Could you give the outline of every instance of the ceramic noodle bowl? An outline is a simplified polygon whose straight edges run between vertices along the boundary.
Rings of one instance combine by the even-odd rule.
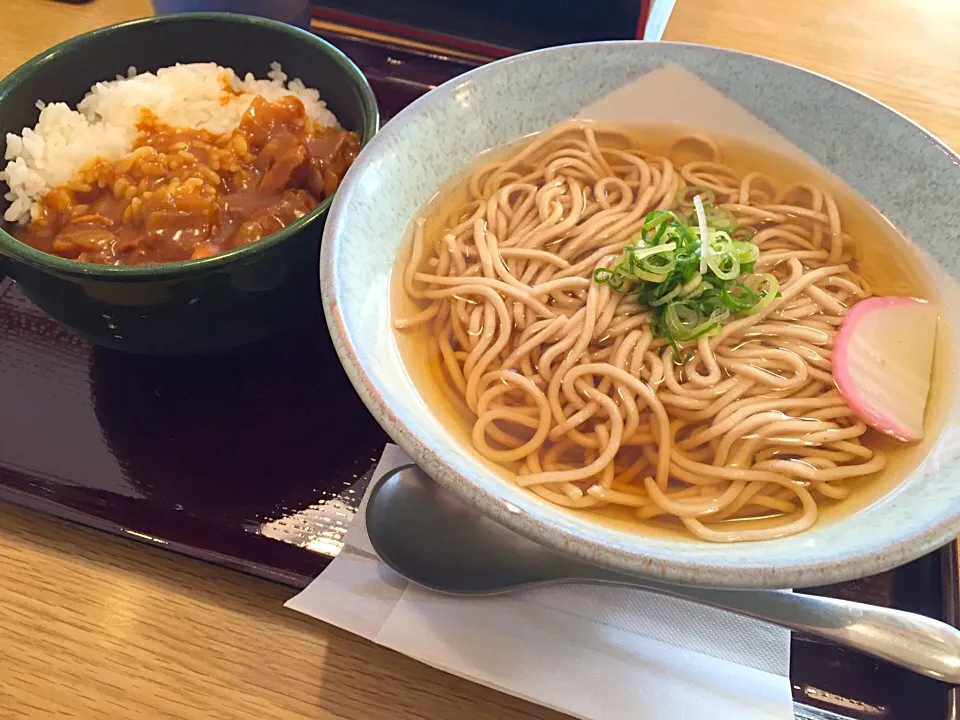
[[[811,586],[841,581],[889,569],[935,549],[952,538],[960,510],[960,468],[955,441],[959,408],[949,359],[956,340],[950,319],[960,307],[960,263],[950,249],[960,238],[948,200],[960,191],[960,167],[953,152],[909,120],[851,89],[798,68],[739,53],[683,44],[612,42],[554,48],[511,58],[479,69],[439,87],[399,114],[358,158],[333,202],[321,249],[321,292],[331,335],[354,386],[383,427],[426,472],[496,520],[544,544],[612,569],[682,583],[745,588]],[[852,481],[850,500],[821,503],[815,523],[794,534],[747,542],[707,542],[679,532],[660,532],[652,525],[609,522],[592,513],[565,509],[518,486],[515,475],[477,453],[469,433],[440,408],[422,383],[395,330],[397,269],[409,258],[410,226],[440,189],[450,187],[489,150],[506,146],[572,119],[681,134],[695,132],[722,143],[742,143],[805,168],[837,196],[843,213],[851,200],[870,224],[851,226],[858,253],[882,255],[891,268],[903,267],[924,280],[922,293],[940,308],[935,378],[927,407],[927,438],[913,446],[909,460],[897,459],[874,476]],[[894,282],[888,294],[911,293]],[[834,393],[827,374],[824,391]]]

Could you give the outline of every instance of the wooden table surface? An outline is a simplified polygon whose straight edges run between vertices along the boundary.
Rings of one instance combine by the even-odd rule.
[[[0,506],[0,718],[176,718],[180,720],[228,718],[460,719],[529,718],[558,720],[562,716],[446,675],[333,628],[282,609],[289,589],[5,506]],[[952,0],[679,0],[664,39],[707,43],[765,55],[810,68],[869,93],[937,133],[955,149],[960,147],[960,2]],[[100,0],[74,6],[46,0],[0,0],[0,75],[52,44],[94,27],[150,13],[148,0]]]

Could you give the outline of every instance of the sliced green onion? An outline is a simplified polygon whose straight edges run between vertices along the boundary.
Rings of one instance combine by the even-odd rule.
[[[702,324],[703,319],[696,306],[692,303],[685,301],[671,303],[666,306],[664,316],[664,321],[666,328],[677,341],[684,341]]]
[[[651,272],[636,268],[632,272],[633,276],[640,280],[659,284],[664,282],[668,279],[668,274]]]
[[[679,361],[681,356],[680,348],[676,340],[668,328],[666,321],[666,308],[664,308],[658,317],[658,329],[667,339],[673,350],[675,360]]]
[[[659,210],[654,210],[647,215],[644,221],[643,229],[647,230],[651,230],[669,221],[679,222],[680,218],[673,211]]]
[[[720,289],[720,299],[724,306],[735,312],[746,312],[752,309],[760,300],[761,296],[741,281],[735,281],[726,287]]]
[[[646,272],[660,274],[667,274],[672,273],[676,266],[676,257],[672,254],[658,254],[649,256],[640,260],[637,264],[638,269]]]
[[[677,247],[675,243],[667,243],[647,248],[634,248],[628,255],[630,266],[630,274],[637,278],[650,282],[662,283],[675,268],[676,261],[673,253]]]
[[[673,272],[676,266],[676,260],[674,256],[655,255],[644,259],[638,263],[638,269],[647,273],[662,274],[668,275]]]
[[[715,308],[711,314],[709,320],[715,324],[719,324],[726,321],[730,315],[730,311],[725,308]]]
[[[700,282],[695,288],[688,293],[682,296],[682,299],[686,299],[690,300],[700,298],[705,295],[710,295],[714,290],[713,286],[709,283],[705,282]]]
[[[709,316],[705,318],[696,304],[686,301],[680,301],[667,304],[663,317],[666,328],[677,342],[685,342],[705,336],[718,330],[723,321],[729,317],[729,310],[722,308],[714,309]]]
[[[681,296],[686,297],[693,296],[701,285],[704,277],[699,273],[695,273],[681,288],[680,292]]]
[[[642,260],[651,256],[671,252],[677,249],[676,243],[665,243],[667,244],[657,245],[647,248],[633,248],[629,254],[634,263],[638,263]]]
[[[658,307],[667,303],[677,297],[681,293],[683,286],[678,284],[671,290],[664,295],[658,298],[651,299],[647,304],[653,307]]]
[[[615,266],[595,268],[593,275],[594,282],[607,285],[614,291],[635,297],[637,303],[653,311],[653,331],[671,344],[678,362],[684,362],[684,351],[681,345],[719,332],[722,326],[731,316],[755,314],[768,307],[780,294],[777,279],[768,273],[752,274],[754,266],[760,255],[760,249],[750,241],[755,232],[752,228],[738,227],[730,212],[713,205],[714,193],[692,185],[678,193],[678,202],[685,202],[692,191],[692,207],[689,212],[655,210],[647,214],[640,231],[631,236]]]
[[[683,188],[678,191],[676,195],[676,200],[678,205],[683,208],[690,208],[695,206],[695,197],[702,196],[702,203],[709,205],[713,205],[715,201],[715,194],[711,189],[701,186],[691,185]]]
[[[649,245],[656,245],[660,243],[661,239],[663,239],[666,232],[668,228],[668,223],[663,223],[658,226],[655,234],[652,239],[648,238],[645,242]]]
[[[761,273],[747,277],[744,284],[754,292],[760,295],[759,301],[752,307],[748,310],[745,310],[746,314],[756,314],[767,308],[780,294],[779,289],[779,283],[775,276],[769,273]]]
[[[696,195],[693,200],[698,222],[700,242],[700,256],[699,271],[701,275],[706,275],[710,253],[710,242],[703,203],[699,195]]]
[[[737,222],[730,212],[723,208],[711,206],[706,212],[707,223],[711,228],[728,232],[735,230],[738,226]]]
[[[734,240],[732,242],[734,251],[737,253],[737,257],[741,264],[754,263],[759,257],[760,250],[757,246],[749,242]]]
[[[711,253],[707,261],[708,266],[719,279],[724,280],[733,280],[740,276],[741,268],[739,257],[733,252],[728,242],[715,247],[711,242]]]
[[[688,243],[694,246],[696,246],[699,241],[699,237],[691,226],[687,224],[679,224],[674,226],[678,234]]]
[[[608,268],[602,267],[595,269],[593,276],[594,281],[600,284],[607,284],[613,290],[619,292],[623,288],[625,281],[623,274],[619,271],[620,265],[618,268],[613,270]]]
[[[610,278],[614,275],[613,271],[605,267],[596,268],[593,274],[593,280],[598,283],[603,284],[608,282]]]

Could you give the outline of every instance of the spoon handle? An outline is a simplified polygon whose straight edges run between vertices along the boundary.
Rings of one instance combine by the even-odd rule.
[[[562,582],[588,582],[628,586],[690,600],[833,641],[939,680],[960,684],[960,630],[920,615],[843,600],[772,590],[729,590],[671,585],[650,579],[620,574],[547,549],[478,513],[411,465],[386,476],[369,495],[366,519],[371,543],[385,563],[405,577],[426,587],[446,593],[477,596],[507,592],[524,587]]]
[[[936,679],[956,684],[960,683],[960,631],[945,623],[913,613],[838,599],[780,591],[734,591],[689,587],[680,587],[633,581],[635,585],[647,586],[651,589],[748,616],[836,642]]]

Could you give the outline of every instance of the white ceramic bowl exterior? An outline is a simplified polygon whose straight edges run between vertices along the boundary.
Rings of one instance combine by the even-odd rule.
[[[554,48],[507,59],[468,73],[429,93],[391,120],[359,157],[337,194],[326,225],[321,252],[321,284],[328,325],[344,366],[361,396],[392,438],[433,477],[503,523],[543,543],[615,569],[677,582],[734,587],[801,587],[840,581],[885,570],[930,551],[954,537],[960,516],[960,467],[956,458],[956,433],[948,430],[922,467],[888,496],[840,522],[820,525],[799,535],[771,541],[726,545],[664,539],[619,531],[552,506],[495,475],[434,416],[405,372],[391,327],[389,288],[396,258],[411,219],[443,184],[485,151],[574,116],[581,108],[651,71],[672,63],[684,68],[762,120],[855,189],[933,257],[951,278],[960,276],[960,215],[960,169],[956,156],[917,125],[863,95],[804,70],[743,54],[692,45],[665,43],[613,42]]]

